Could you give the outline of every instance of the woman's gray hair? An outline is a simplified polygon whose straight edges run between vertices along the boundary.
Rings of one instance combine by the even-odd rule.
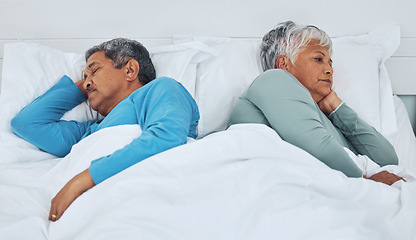
[[[263,37],[260,51],[261,63],[264,71],[276,68],[276,63],[278,56],[285,56],[293,63],[295,62],[297,55],[302,48],[308,44],[311,40],[315,39],[319,41],[319,45],[326,47],[330,55],[332,54],[332,42],[330,38],[323,30],[311,25],[308,26],[298,25],[291,21],[279,23],[277,27],[269,32]]]
[[[146,84],[156,78],[156,72],[148,51],[142,44],[134,40],[123,38],[118,38],[105,42],[93,47],[86,51],[85,55],[86,61],[95,53],[100,51],[104,51],[106,57],[112,60],[113,66],[119,69],[126,65],[131,59],[135,59],[139,64],[140,69],[138,74],[139,80],[142,84]]]

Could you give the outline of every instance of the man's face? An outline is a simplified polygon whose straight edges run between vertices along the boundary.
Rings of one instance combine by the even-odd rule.
[[[90,102],[92,109],[98,111],[101,115],[106,116],[119,102],[123,100],[125,96],[122,94],[123,86],[122,84],[125,77],[124,68],[118,69],[113,66],[112,60],[106,57],[104,51],[93,53],[87,61],[86,67],[84,73],[85,82],[84,83],[84,87],[87,93],[89,102]]]

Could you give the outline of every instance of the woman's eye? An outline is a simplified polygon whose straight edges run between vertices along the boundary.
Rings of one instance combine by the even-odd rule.
[[[94,70],[92,72],[93,75],[97,72],[99,68],[98,68]]]
[[[319,61],[317,62],[322,62],[323,59],[321,58],[315,58],[315,60]]]

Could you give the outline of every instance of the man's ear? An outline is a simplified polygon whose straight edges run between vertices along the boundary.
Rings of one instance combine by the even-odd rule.
[[[129,81],[133,81],[137,79],[140,68],[139,64],[135,59],[131,59],[124,67],[124,68],[126,72],[128,82]]]
[[[288,64],[290,60],[286,57],[282,55],[280,55],[276,60],[276,68],[278,69],[282,69],[287,71],[288,69]]]

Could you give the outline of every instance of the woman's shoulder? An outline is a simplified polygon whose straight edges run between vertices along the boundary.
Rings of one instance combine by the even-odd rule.
[[[264,72],[257,77],[250,86],[247,93],[252,92],[259,93],[272,92],[275,94],[281,95],[283,96],[288,94],[292,95],[293,94],[309,94],[309,92],[293,75],[286,71],[281,69],[272,69]]]
[[[287,71],[282,69],[270,69],[263,72],[263,73],[258,76],[259,77],[276,77],[287,78],[291,78],[295,80],[297,79],[295,77]]]

